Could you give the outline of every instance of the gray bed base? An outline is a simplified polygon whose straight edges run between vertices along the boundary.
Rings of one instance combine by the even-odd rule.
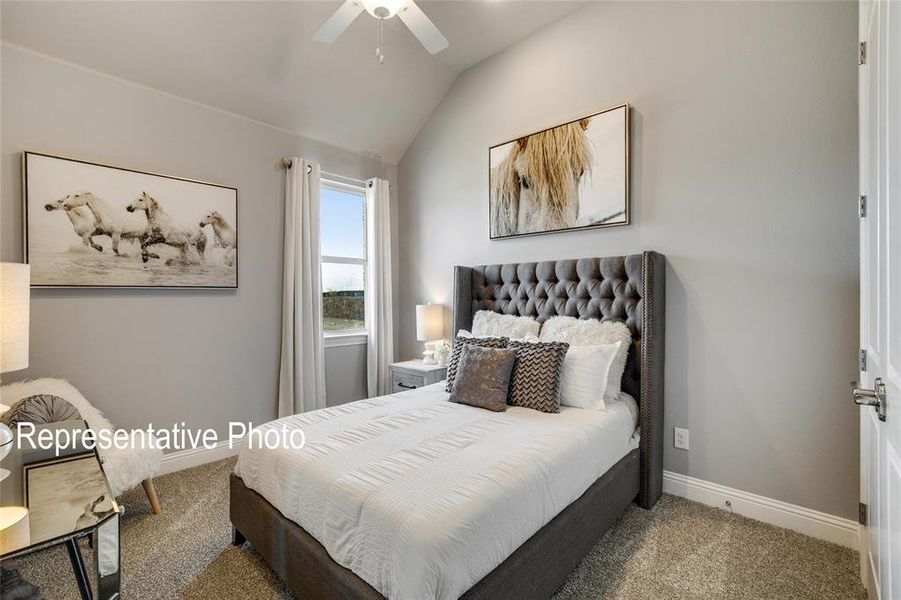
[[[639,486],[639,453],[637,449],[630,452],[598,480],[578,499],[537,532],[502,563],[466,592],[461,598],[468,600],[519,600],[550,597],[637,495]],[[234,530],[234,543],[239,544],[246,540],[302,600],[321,599],[385,600],[383,596],[357,575],[334,561],[321,544],[301,527],[285,517],[260,495],[246,486],[239,476],[232,474],[230,484],[230,515]]]
[[[634,499],[643,508],[652,508],[662,493],[665,258],[655,251],[630,256],[455,268],[454,332],[470,328],[476,310],[491,310],[508,314],[534,316],[542,321],[555,315],[625,321],[634,336],[622,385],[639,403],[640,447],[626,455],[571,504],[461,597],[467,600],[547,598],[553,594],[603,534]],[[378,600],[384,597],[354,573],[335,562],[319,542],[234,475],[230,475],[230,515],[236,545],[247,540],[285,582],[304,600],[342,598],[357,600]]]

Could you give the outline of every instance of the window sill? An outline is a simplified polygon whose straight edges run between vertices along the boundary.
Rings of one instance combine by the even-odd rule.
[[[354,332],[341,333],[337,332],[324,334],[324,348],[346,346],[366,345],[368,341],[368,335],[366,331]]]

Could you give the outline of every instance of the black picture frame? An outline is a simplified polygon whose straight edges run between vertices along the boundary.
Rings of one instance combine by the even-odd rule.
[[[32,265],[32,288],[97,289],[237,289],[239,285],[239,256],[237,241],[239,225],[238,204],[238,188],[231,186],[183,177],[152,172],[38,151],[24,150],[21,154],[22,199],[23,205],[23,249],[25,262]],[[136,175],[134,194],[136,198],[142,191],[140,183],[150,184],[155,180],[183,183],[188,188],[195,186],[219,190],[228,195],[228,214],[233,216],[233,223],[227,223],[231,228],[235,242],[230,249],[232,265],[227,265],[234,275],[222,276],[222,283],[198,280],[174,281],[175,277],[158,276],[159,283],[150,283],[155,278],[149,275],[147,283],[118,283],[114,280],[109,281],[80,283],[72,280],[48,280],[40,261],[45,260],[34,248],[33,214],[38,206],[44,202],[44,198],[34,198],[34,168],[31,164],[33,159],[41,159],[68,163],[128,174]],[[135,258],[136,248],[130,248],[132,256],[126,259],[114,258],[111,252],[97,254],[105,259],[117,261],[130,260],[138,268],[147,268],[140,257]],[[206,241],[205,254],[220,246],[212,229],[204,226]],[[205,210],[198,205],[196,228],[200,229],[199,220],[206,211],[219,210],[218,204]],[[151,258],[146,262],[159,271],[160,259]],[[194,227],[196,223],[183,220],[182,226],[186,228]],[[189,256],[201,253],[197,248],[189,249]],[[112,208],[117,211],[124,209],[120,198],[119,205]],[[108,263],[112,267],[121,267],[122,262]],[[77,233],[73,232],[73,245],[78,243]],[[97,233],[94,237],[105,237],[104,233]]]
[[[632,221],[631,196],[631,153],[630,149],[631,141],[631,106],[627,103],[616,105],[585,116],[539,130],[524,134],[500,143],[490,146],[488,152],[488,193],[489,215],[488,224],[490,240],[498,240],[529,236],[568,232],[602,228],[618,227],[631,225]],[[492,191],[494,172],[491,155],[492,151],[515,142],[587,119],[592,119],[598,116],[618,110],[623,110],[623,130],[624,144],[623,167],[624,192],[623,203],[623,218],[614,222],[603,222],[574,226],[534,231],[499,234],[495,231],[496,227],[493,223],[492,205],[495,200],[492,196]]]

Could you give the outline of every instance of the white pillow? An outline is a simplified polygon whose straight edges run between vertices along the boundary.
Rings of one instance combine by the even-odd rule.
[[[622,377],[625,369],[628,353],[632,340],[631,334],[625,323],[618,321],[601,321],[594,319],[582,319],[566,316],[556,316],[546,320],[540,329],[540,341],[560,341],[569,343],[571,347],[615,344],[617,342],[621,343],[610,369],[608,377],[605,398],[610,399],[616,399],[620,393]]]
[[[622,342],[612,344],[589,346],[570,346],[564,361],[561,382],[561,405],[587,409],[605,409],[605,395],[612,365]]]
[[[541,325],[534,317],[507,315],[491,311],[481,310],[474,315],[472,333],[476,337],[507,337],[513,339],[522,339],[529,334],[538,336]]]

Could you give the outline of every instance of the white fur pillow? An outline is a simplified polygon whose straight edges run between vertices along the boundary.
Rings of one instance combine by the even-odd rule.
[[[529,334],[538,336],[541,325],[535,318],[531,317],[508,315],[484,310],[480,310],[474,315],[472,333],[474,337],[506,337],[512,339],[523,339]]]
[[[603,397],[610,400],[618,398],[621,388],[621,383],[632,338],[631,334],[625,323],[618,321],[599,321],[595,319],[582,319],[566,316],[555,316],[545,321],[540,330],[540,341],[560,341],[569,343],[571,347],[605,345],[621,342],[609,371],[606,392]]]
[[[532,333],[528,333],[521,338],[508,338],[511,340],[517,341],[532,342],[536,342],[540,341],[539,337]],[[457,332],[457,337],[469,338],[476,337],[497,337],[495,336],[475,336],[471,331],[462,329]]]
[[[621,346],[621,341],[614,344],[589,346],[570,346],[564,361],[561,384],[561,405],[587,409],[606,409],[605,398],[611,367]]]

